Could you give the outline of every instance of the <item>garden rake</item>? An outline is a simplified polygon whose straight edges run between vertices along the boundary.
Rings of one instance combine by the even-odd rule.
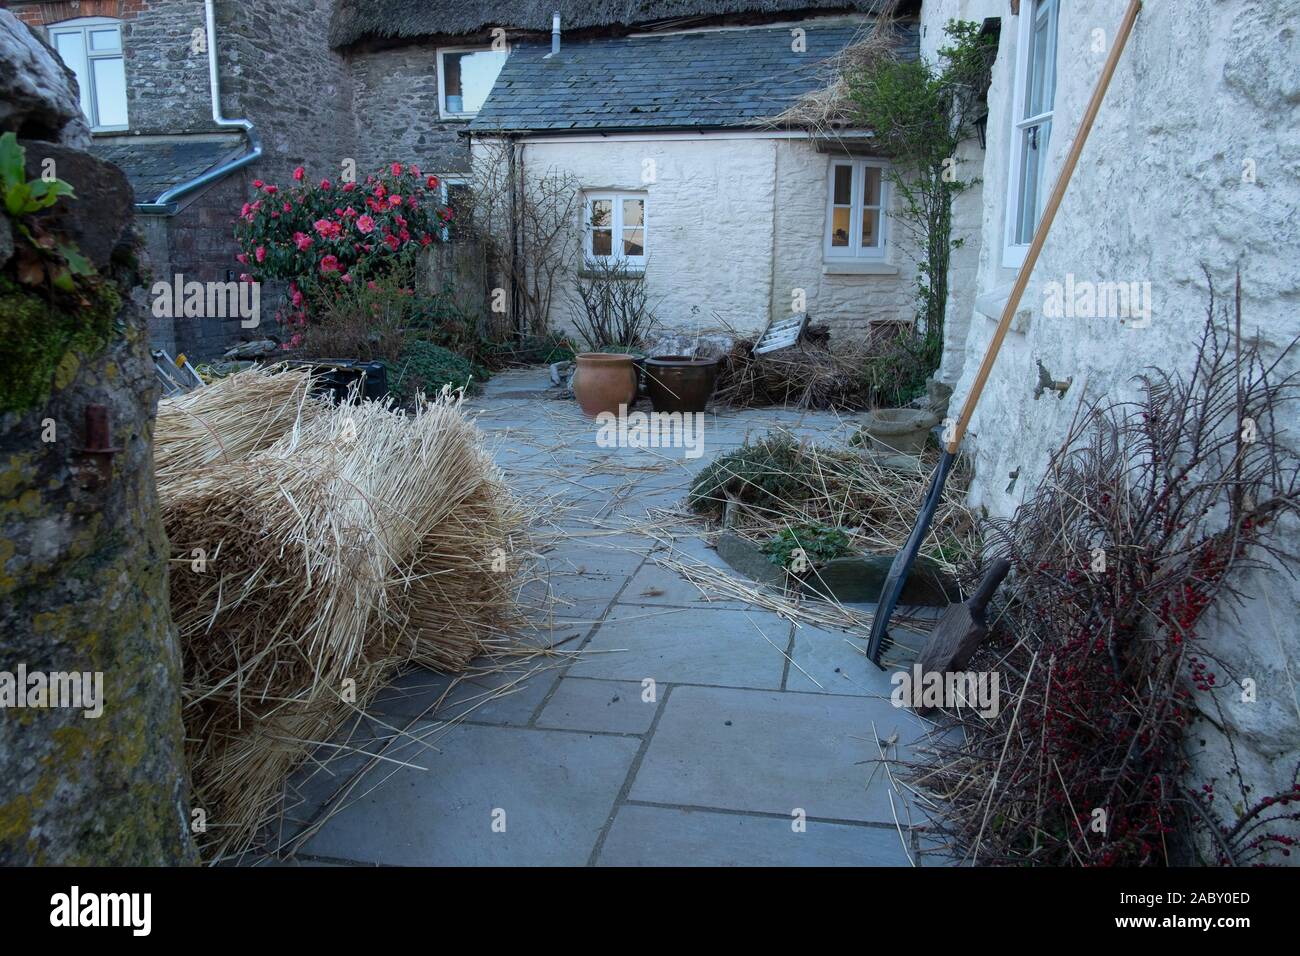
[[[947,478],[984,387],[1019,304],[1099,110],[1141,6],[1141,0],[1130,0],[1097,83],[1030,243],[1024,260],[974,381],[965,399],[960,416],[951,430],[945,428],[944,447],[913,529],[892,564],[882,587],[872,624],[867,652],[869,659],[883,670],[880,655],[892,644],[888,629],[889,621],[930,526]]]

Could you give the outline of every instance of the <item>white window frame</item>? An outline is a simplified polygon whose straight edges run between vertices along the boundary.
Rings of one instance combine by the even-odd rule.
[[[1059,45],[1059,24],[1060,0],[1022,0],[1018,22],[1015,76],[1011,123],[1009,175],[1005,209],[1003,267],[1018,268],[1023,264],[1030,243],[1017,242],[1016,227],[1019,219],[1024,169],[1023,144],[1031,130],[1053,121]],[[1024,117],[1028,90],[1033,26],[1043,5],[1050,5],[1053,108],[1032,117]],[[1040,160],[1040,180],[1037,196],[1040,206],[1034,221],[1041,217],[1047,182],[1046,151],[1051,142],[1050,126],[1047,141],[1036,148],[1043,150]]]
[[[57,51],[56,37],[62,35],[80,35],[87,66],[86,78],[89,89],[85,91],[87,100],[92,112],[86,118],[93,132],[112,132],[129,130],[129,115],[128,88],[125,78],[125,53],[122,36],[122,20],[105,17],[82,17],[47,25],[46,30],[48,42]],[[127,125],[103,125],[98,122],[98,98],[95,87],[95,78],[92,64],[95,59],[122,59],[124,77],[123,92],[128,118]],[[89,33],[110,27],[116,28],[118,39],[117,51],[96,52],[91,49]]]
[[[471,46],[441,47],[435,50],[436,71],[437,77],[439,114],[441,119],[471,119],[476,116],[478,111],[461,111],[457,112],[449,111],[446,107],[446,88],[444,68],[444,54],[457,53],[492,52],[505,53],[508,58],[509,52],[493,50],[491,46],[480,46]],[[463,96],[463,79],[462,81],[462,98]]]
[[[888,178],[890,165],[887,161],[871,158],[831,158],[827,170],[827,195],[825,207],[825,227],[823,231],[823,255],[827,262],[843,262],[847,260],[882,261],[886,259],[889,234],[889,215],[890,193]],[[852,168],[850,207],[851,212],[849,234],[852,241],[845,247],[832,246],[833,217],[836,168],[845,166]],[[880,213],[880,241],[876,247],[861,247],[863,200],[867,167],[880,170],[880,199],[878,208]]]
[[[583,192],[583,240],[584,262],[589,265],[602,264],[614,264],[637,272],[645,269],[649,246],[649,233],[650,205],[647,192],[627,190],[594,190]],[[640,227],[643,234],[643,254],[639,256],[627,256],[622,253],[623,217],[623,201],[627,199],[641,200],[642,204],[642,222]],[[612,231],[611,256],[596,256],[593,251],[592,203],[602,200],[611,200],[613,214],[611,226]]]

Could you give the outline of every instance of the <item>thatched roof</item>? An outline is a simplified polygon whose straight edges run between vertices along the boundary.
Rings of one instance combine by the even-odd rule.
[[[485,35],[498,26],[510,31],[550,34],[552,11],[560,10],[564,32],[603,30],[617,32],[634,26],[642,28],[681,21],[714,19],[733,15],[767,19],[796,13],[877,12],[882,0],[664,0],[441,0],[337,0],[330,26],[330,44],[335,47],[345,47],[367,38],[398,40],[435,36],[446,37]]]

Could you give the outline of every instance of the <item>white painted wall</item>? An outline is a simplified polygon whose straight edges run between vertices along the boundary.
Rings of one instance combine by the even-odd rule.
[[[1013,327],[975,416],[965,448],[974,453],[976,472],[970,500],[996,514],[1008,514],[1037,482],[1082,399],[1133,396],[1131,377],[1147,365],[1186,371],[1204,318],[1207,289],[1200,265],[1207,264],[1219,289],[1230,291],[1235,268],[1242,268],[1244,322],[1276,355],[1300,330],[1300,59],[1299,0],[1184,0],[1146,5],[1129,42]],[[1209,638],[1227,673],[1257,681],[1260,700],[1250,705],[1228,690],[1200,703],[1233,735],[1255,797],[1283,788],[1300,754],[1300,629],[1295,628],[1300,584],[1279,574],[1246,581],[1245,590],[1255,596],[1238,620],[1223,620]],[[990,98],[978,262],[967,298],[1009,286],[1017,273],[1001,264],[1017,22],[1007,0],[933,0],[923,6],[924,44],[932,45],[948,18],[1002,16],[1002,38]],[[1059,169],[1106,56],[1091,49],[1097,28],[1109,44],[1127,3],[1122,0],[1065,1],[1061,5],[1055,121],[1049,156],[1053,171]],[[1070,275],[1092,281],[1150,281],[1154,314],[1149,328],[1127,328],[1114,319],[1049,319],[1043,314],[1044,285]],[[1191,734],[1194,782],[1217,781],[1225,815],[1242,794],[1224,775],[1230,765],[1224,737],[1202,720]],[[950,357],[963,354],[953,407],[960,407],[997,320],[970,310],[966,329],[950,319]],[[1033,398],[1037,356],[1056,379],[1074,378],[1065,398]],[[1243,164],[1254,161],[1256,182],[1242,182]],[[1283,370],[1296,370],[1298,355],[1284,358]],[[1011,471],[1021,472],[1013,492],[1006,491]]]
[[[913,267],[901,250],[891,250],[891,259],[900,267],[890,274],[866,276],[824,275],[822,258],[830,157],[805,140],[758,136],[733,137],[694,135],[688,137],[579,139],[575,138],[524,142],[523,159],[527,176],[540,177],[553,167],[570,171],[586,189],[644,191],[647,196],[647,285],[664,327],[689,329],[694,305],[702,327],[717,325],[709,313],[714,309],[739,332],[757,334],[772,314],[789,315],[793,288],[804,288],[812,321],[829,323],[839,335],[860,335],[870,319],[909,318],[912,314]],[[581,307],[570,280],[558,291],[551,321],[561,328]],[[573,242],[578,244],[580,223],[575,221]],[[642,181],[652,163],[653,181]]]

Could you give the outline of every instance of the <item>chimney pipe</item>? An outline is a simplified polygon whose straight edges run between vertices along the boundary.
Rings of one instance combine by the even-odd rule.
[[[561,29],[561,16],[559,10],[553,13],[551,44],[551,56],[558,54],[560,49]]]

